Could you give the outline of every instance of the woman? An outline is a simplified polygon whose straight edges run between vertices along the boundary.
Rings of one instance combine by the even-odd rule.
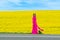
[[[33,25],[32,30],[32,34],[36,34],[41,33],[42,30],[43,32],[43,29],[39,28],[36,21],[36,14],[34,12],[32,20]],[[38,31],[39,31],[39,32],[38,33]]]

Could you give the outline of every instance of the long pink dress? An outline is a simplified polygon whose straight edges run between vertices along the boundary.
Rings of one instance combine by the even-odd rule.
[[[32,34],[38,34],[38,29],[44,31],[42,29],[38,27],[36,20],[36,14],[34,12],[32,20],[33,25],[32,30]]]

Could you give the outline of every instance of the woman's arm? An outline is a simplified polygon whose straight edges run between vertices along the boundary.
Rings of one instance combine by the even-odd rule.
[[[42,28],[38,27],[38,28],[40,31],[44,31]]]

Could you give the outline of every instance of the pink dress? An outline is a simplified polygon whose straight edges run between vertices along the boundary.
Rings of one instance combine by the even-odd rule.
[[[33,24],[32,30],[32,34],[38,34],[38,29],[44,31],[42,29],[38,27],[36,20],[36,14],[33,14],[32,22]]]

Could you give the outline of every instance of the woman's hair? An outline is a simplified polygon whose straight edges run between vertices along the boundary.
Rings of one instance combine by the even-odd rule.
[[[33,16],[36,16],[36,13],[33,13]]]

